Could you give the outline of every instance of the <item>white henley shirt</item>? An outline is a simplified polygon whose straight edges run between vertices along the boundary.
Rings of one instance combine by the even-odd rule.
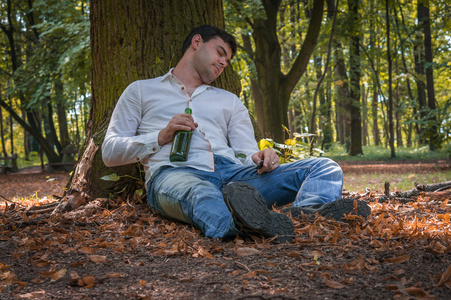
[[[198,86],[191,96],[186,92],[186,88],[173,76],[172,69],[166,74],[157,78],[135,81],[126,88],[119,99],[114,110],[102,147],[102,154],[105,165],[110,167],[139,162],[143,164],[146,174],[146,183],[158,168],[165,165],[176,166],[187,166],[206,171],[213,172],[214,168],[213,154],[221,155],[237,163],[250,165],[255,164],[250,157],[259,150],[254,135],[253,127],[249,117],[248,111],[236,95],[227,91],[207,85]],[[164,145],[160,147],[158,143],[158,133],[165,128],[173,116],[184,112],[186,106],[191,108],[194,121],[198,123],[198,129],[193,132],[187,162],[170,162],[169,157],[171,149],[171,143]]]

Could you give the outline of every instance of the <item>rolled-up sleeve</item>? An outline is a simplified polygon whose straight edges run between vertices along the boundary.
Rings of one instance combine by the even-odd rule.
[[[104,141],[102,145],[102,157],[105,165],[110,167],[139,162],[150,155],[159,151],[158,138],[159,131],[145,133],[137,136],[138,129],[141,122],[142,114],[141,96],[138,82],[134,82],[125,89],[118,101],[112,115],[108,129],[106,133]]]

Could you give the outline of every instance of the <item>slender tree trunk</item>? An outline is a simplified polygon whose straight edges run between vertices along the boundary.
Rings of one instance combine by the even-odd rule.
[[[418,99],[419,121],[418,119],[419,127],[418,125],[419,143],[424,144],[426,140],[425,135],[425,128],[424,124],[426,120],[427,115],[426,94],[426,89],[424,81],[424,60],[423,47],[419,44],[420,40],[419,40],[421,36],[417,35],[418,38],[414,47],[415,70],[416,76],[417,95]]]
[[[327,81],[326,96],[326,101],[323,108],[324,110],[325,121],[324,128],[324,138],[321,147],[321,149],[326,151],[330,149],[332,145],[333,141],[332,117],[332,92],[331,85],[330,81]]]
[[[311,120],[311,128],[310,132],[314,134],[316,133],[316,123],[315,119],[316,111],[316,99],[319,92],[320,108],[319,121],[321,132],[327,134],[329,140],[330,136],[330,132],[325,132],[325,128],[329,129],[330,128],[327,123],[326,116],[327,111],[325,111],[326,100],[324,91],[324,87],[322,87],[322,83],[325,78],[329,68],[332,46],[334,39],[334,33],[336,17],[335,5],[333,1],[328,1],[328,9],[333,10],[327,14],[332,19],[332,23],[329,35],[329,39],[328,44],[326,60],[324,64],[325,66],[323,72],[321,67],[322,63],[322,56],[315,57],[315,63],[317,82],[313,98],[313,106]],[[314,137],[312,136],[310,140],[310,155],[313,155]],[[324,146],[323,142],[319,140],[320,143]],[[322,138],[324,139],[324,135]]]
[[[11,150],[10,148],[11,154],[11,155],[15,153],[14,144],[14,137],[13,132],[14,134],[13,125],[13,118],[11,114],[10,114],[9,118],[10,132],[10,142]],[[11,108],[12,106],[12,98],[10,96],[9,100]]]
[[[348,100],[350,96],[348,78],[345,65],[344,59],[343,48],[339,42],[336,47],[336,60],[335,71],[336,92],[337,124],[337,129],[340,143],[346,146],[347,153],[350,148],[350,133],[351,121],[349,111],[349,107]]]
[[[30,149],[30,143],[29,134],[24,128],[23,130],[23,138],[24,150],[25,160],[28,161],[29,161]],[[22,109],[22,118],[26,123],[26,113],[25,109]]]
[[[380,137],[380,132],[378,122],[378,108],[379,88],[378,81],[379,79],[378,74],[378,70],[375,69],[372,78],[372,92],[373,90],[372,97],[371,107],[372,125],[372,131],[374,143],[375,146],[379,146],[381,144]],[[379,50],[377,46],[374,19],[370,17],[369,24],[370,37],[369,40],[369,45],[372,53],[377,53]],[[375,12],[374,6],[374,2],[377,0],[371,0],[370,5],[370,12]],[[377,56],[378,55],[374,55],[373,57]],[[377,66],[380,64],[376,64]]]
[[[391,58],[390,37],[390,23],[389,4],[389,0],[385,0],[386,18],[386,28],[387,50],[388,72],[389,77],[388,82],[389,91],[388,98],[388,123],[389,130],[388,134],[389,144],[391,152],[391,157],[395,157],[394,135],[393,112],[393,103],[392,80],[392,62]]]
[[[55,100],[57,112],[57,116],[59,128],[59,133],[60,141],[62,149],[65,149],[70,143],[68,128],[67,115],[65,104],[64,95],[63,91],[64,87],[62,82],[60,78],[57,78],[54,83],[55,91]]]
[[[398,14],[396,10],[394,15],[397,27],[398,37],[400,41],[401,53],[400,52],[402,63],[402,71],[406,74],[411,74],[408,68],[405,56],[406,56],[406,48],[400,32],[400,26],[398,20]],[[412,109],[414,116],[416,113],[415,105],[416,107],[415,99],[413,95],[412,89],[409,76],[405,78],[408,96],[413,107]],[[407,147],[412,147],[412,130],[413,128],[412,123],[409,123],[407,131],[407,135],[406,139]],[[406,27],[404,19],[402,7],[399,8],[399,13],[403,27]],[[415,125],[418,127],[418,124]]]
[[[395,126],[396,130],[396,141],[397,147],[403,147],[402,130],[402,119],[401,121],[402,108],[400,90],[400,81],[398,78],[396,81],[395,95],[394,100],[395,98],[395,118],[396,122]],[[395,74],[399,74],[398,65],[398,56],[396,56],[395,63]],[[397,48],[396,45],[395,48]]]
[[[367,146],[368,144],[368,121],[367,123],[368,117],[368,112],[367,97],[367,93],[365,89],[365,85],[361,85],[361,89],[362,107],[362,146]]]
[[[76,148],[79,148],[80,146],[81,140],[81,136],[79,128],[80,124],[79,123],[79,116],[77,112],[77,95],[75,94],[74,112],[74,116],[75,122],[72,122],[73,126],[75,126],[74,130],[75,134],[75,144]],[[83,118],[83,115],[81,115],[81,118]]]
[[[6,150],[5,137],[3,122],[3,114],[1,106],[0,108],[0,134],[1,138],[2,152],[4,157],[7,157],[8,155]],[[0,96],[1,98],[1,94]]]
[[[428,129],[427,127],[429,142],[429,149],[434,150],[440,147],[440,139],[438,131],[436,112],[436,104],[434,87],[433,68],[433,64],[432,43],[430,23],[429,0],[424,0],[422,1],[418,1],[418,21],[422,26],[424,38],[425,65],[427,92],[428,123]]]
[[[408,147],[412,147],[412,138],[413,124],[411,123],[410,122],[407,126],[406,133],[407,131],[406,138],[406,146]]]
[[[350,16],[349,21],[352,27],[351,33],[350,56],[349,79],[350,77],[350,95],[349,99],[350,103],[349,106],[350,110],[351,124],[350,144],[349,155],[356,156],[354,155],[363,154],[362,143],[362,135],[360,103],[360,79],[361,75],[360,64],[360,50],[359,46],[360,42],[360,33],[358,21],[358,16],[359,0],[348,0],[348,5]]]
[[[309,132],[313,134],[317,134],[317,126],[316,122],[317,120],[316,116],[317,106],[317,93],[316,91],[318,91],[320,103],[325,101],[320,99],[324,99],[324,93],[323,89],[317,84],[321,84],[322,78],[321,80],[322,74],[322,57],[320,56],[315,56],[314,59],[314,66],[316,75],[317,85],[313,98],[312,99],[312,108],[310,121]],[[321,115],[319,115],[319,122],[321,123]],[[319,143],[321,142],[319,141],[315,141]],[[321,130],[321,125],[320,126],[319,130],[320,128]]]
[[[379,146],[381,143],[380,138],[380,134],[378,122],[378,96],[379,98],[378,88],[377,84],[372,86],[373,90],[372,97],[371,105],[372,125],[373,136],[374,144],[375,146]]]
[[[56,148],[59,153],[62,149],[60,144],[56,133],[56,129],[53,120],[53,108],[50,99],[47,99],[47,105],[46,110],[42,110],[43,114],[42,118],[43,120],[44,127],[46,139],[48,141],[52,148]]]

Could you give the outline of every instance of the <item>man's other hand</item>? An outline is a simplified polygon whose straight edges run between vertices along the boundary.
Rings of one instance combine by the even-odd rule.
[[[261,174],[265,172],[269,172],[274,170],[280,165],[280,161],[278,156],[274,150],[268,148],[263,150],[252,155],[252,159],[257,165],[262,161],[264,162],[263,163],[262,167],[258,169],[258,174]]]

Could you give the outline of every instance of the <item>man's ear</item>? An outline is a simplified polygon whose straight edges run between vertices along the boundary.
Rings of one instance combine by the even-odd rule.
[[[197,35],[194,35],[191,41],[191,45],[195,51],[196,50],[200,47],[201,43],[202,45],[203,40],[200,34],[195,34]]]

